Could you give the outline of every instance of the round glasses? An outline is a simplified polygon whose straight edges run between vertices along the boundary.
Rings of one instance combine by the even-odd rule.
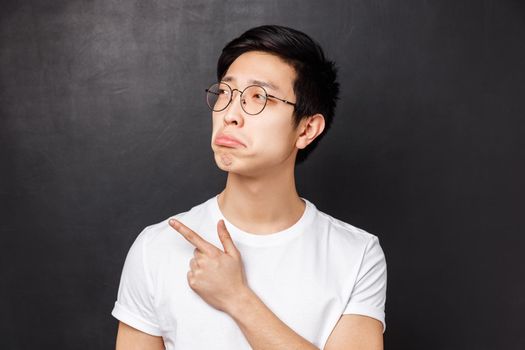
[[[261,113],[265,108],[269,98],[277,100],[295,107],[294,103],[288,101],[269,94],[266,91],[262,86],[256,85],[251,85],[247,87],[242,91],[237,89],[233,89],[227,84],[222,82],[213,84],[205,90],[206,94],[207,104],[212,111],[219,112],[224,110],[228,107],[232,100],[234,91],[238,91],[240,94],[240,103],[243,110],[250,115],[255,115]]]

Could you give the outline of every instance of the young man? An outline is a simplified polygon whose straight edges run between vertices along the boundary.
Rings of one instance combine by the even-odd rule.
[[[148,227],[137,237],[126,258],[113,315],[120,320],[116,349],[275,349],[382,349],[386,292],[386,263],[377,237],[319,211],[312,203],[297,194],[294,177],[295,160],[312,147],[332,121],[338,89],[333,63],[326,60],[320,47],[302,32],[279,26],[262,26],[250,30],[224,47],[217,69],[218,82],[205,90],[213,117],[212,147],[218,167],[229,173],[224,191],[207,201],[160,223]]]

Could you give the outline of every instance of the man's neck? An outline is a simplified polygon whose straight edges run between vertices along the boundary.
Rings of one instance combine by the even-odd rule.
[[[293,166],[289,171],[282,171],[264,177],[250,178],[233,173],[229,173],[225,189],[220,194],[218,200],[219,208],[227,220],[244,231],[256,234],[267,234],[281,231],[291,226],[298,221],[305,211],[305,203],[301,200],[296,191]]]

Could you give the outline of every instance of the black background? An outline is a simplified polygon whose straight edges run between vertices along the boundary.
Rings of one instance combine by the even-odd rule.
[[[311,157],[296,170],[299,194],[315,203],[319,209],[377,235],[388,259],[388,281],[386,349],[525,349],[524,195],[525,163],[525,4],[518,1],[341,0],[337,1],[201,1],[36,0],[32,1],[3,1],[0,7],[0,210],[1,275],[0,349],[112,349],[118,323],[111,314],[126,253],[142,228],[202,202],[222,190],[226,176],[214,164],[210,145],[211,121],[202,90],[215,79],[215,63],[224,44],[253,25],[282,24],[304,31],[322,44],[328,56],[338,62],[342,92],[333,126]]]

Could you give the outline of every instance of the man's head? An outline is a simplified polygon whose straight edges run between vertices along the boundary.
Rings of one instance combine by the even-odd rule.
[[[302,162],[315,147],[321,138],[330,127],[334,114],[340,86],[336,80],[336,70],[333,62],[327,60],[320,46],[304,33],[290,28],[272,25],[268,25],[250,29],[237,38],[233,40],[225,46],[218,61],[217,70],[218,81],[222,80],[232,63],[242,54],[253,51],[265,52],[276,56],[291,66],[296,74],[293,83],[293,89],[295,96],[295,107],[293,113],[293,126],[297,127],[301,120],[320,113],[324,118],[324,132],[320,135],[307,147],[297,153],[297,163]]]

